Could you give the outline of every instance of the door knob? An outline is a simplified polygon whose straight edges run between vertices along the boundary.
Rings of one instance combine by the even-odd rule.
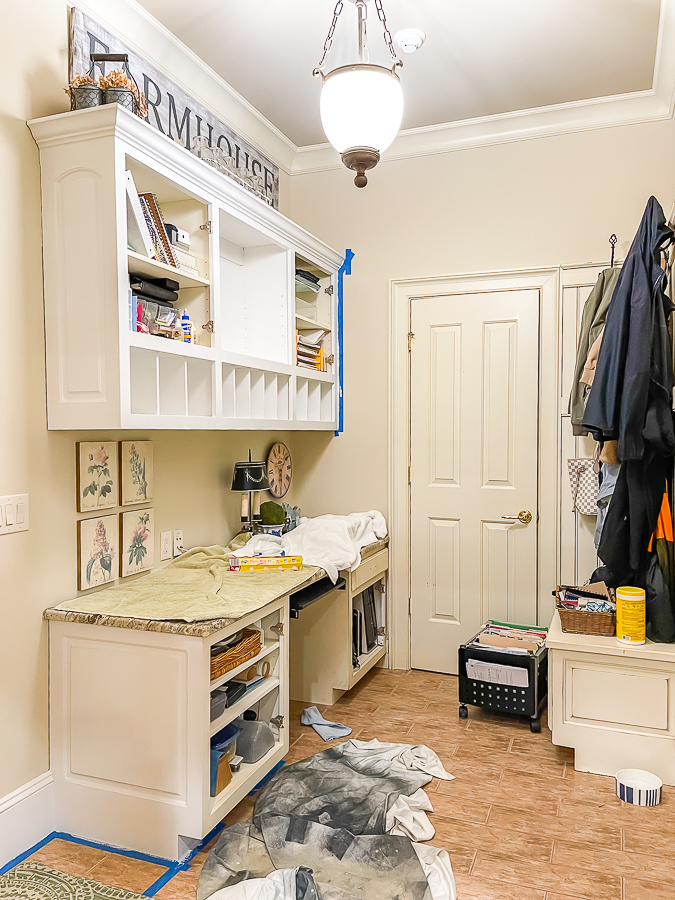
[[[522,510],[516,515],[506,515],[502,516],[502,519],[518,520],[523,524],[528,525],[532,520],[532,515],[530,511],[526,510]]]

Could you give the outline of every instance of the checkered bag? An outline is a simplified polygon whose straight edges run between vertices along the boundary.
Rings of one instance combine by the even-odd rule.
[[[599,486],[599,462],[594,458],[568,459],[567,460],[573,503],[572,509],[584,515],[597,516],[598,512],[597,503],[597,497]]]

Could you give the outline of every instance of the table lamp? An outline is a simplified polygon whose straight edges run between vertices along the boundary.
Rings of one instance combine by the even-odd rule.
[[[260,492],[269,488],[269,483],[266,470],[266,463],[262,461],[251,461],[251,453],[249,449],[249,461],[236,462],[234,466],[232,485],[231,489],[242,493],[241,512],[242,531],[253,531],[255,524],[261,521],[260,508]]]

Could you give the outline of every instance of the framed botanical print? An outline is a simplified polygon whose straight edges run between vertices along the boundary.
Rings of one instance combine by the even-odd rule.
[[[117,506],[119,490],[118,479],[118,442],[99,442],[80,442],[76,443],[77,463],[77,476],[78,512],[90,512]]]
[[[121,576],[125,577],[136,573],[150,570],[154,562],[154,511],[151,507],[132,511],[121,514]]]
[[[84,590],[116,581],[118,577],[119,566],[118,559],[118,515],[110,515],[79,520],[77,524],[78,534],[78,590]]]
[[[126,441],[121,443],[120,463],[121,477],[121,505],[125,506],[147,502],[153,499],[154,486],[153,469],[153,441]]]

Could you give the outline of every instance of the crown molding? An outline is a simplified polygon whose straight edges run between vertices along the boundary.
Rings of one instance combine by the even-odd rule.
[[[619,126],[652,122],[672,118],[675,101],[675,0],[661,0],[661,5],[652,89],[643,91],[596,98],[463,120],[401,131],[392,145],[384,155],[382,161],[410,158],[504,143]],[[329,143],[299,147],[293,159],[291,174],[296,175],[341,168],[340,157]]]

